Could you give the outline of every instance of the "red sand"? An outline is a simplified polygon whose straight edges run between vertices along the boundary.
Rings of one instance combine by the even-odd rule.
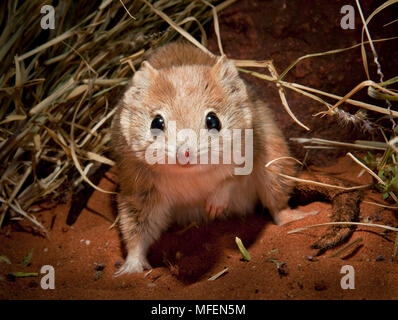
[[[340,258],[331,258],[341,247],[327,251],[324,255],[311,258],[317,252],[309,247],[315,240],[325,232],[325,227],[311,229],[287,236],[289,230],[318,223],[327,222],[331,207],[328,203],[315,202],[300,208],[304,210],[320,210],[319,214],[281,227],[275,226],[267,215],[257,214],[243,220],[237,219],[218,221],[189,230],[179,235],[180,227],[175,227],[165,233],[150,251],[149,259],[155,269],[146,277],[144,273],[113,278],[113,273],[118,269],[114,266],[123,260],[117,228],[109,229],[113,215],[110,196],[96,191],[72,228],[65,224],[68,205],[62,205],[42,213],[39,219],[48,229],[54,216],[55,218],[49,240],[29,232],[5,228],[0,236],[0,252],[9,258],[13,264],[0,263],[0,299],[7,299],[385,299],[398,298],[398,275],[397,262],[391,262],[395,233],[381,235],[382,229],[359,226],[349,242],[362,237],[361,247],[352,254],[352,248]],[[3,276],[10,271],[39,272],[42,265],[52,265],[55,269],[55,290],[43,290],[40,286],[40,277],[21,278],[12,283]],[[383,224],[398,225],[397,219],[391,211],[361,202],[361,220]],[[357,184],[369,183],[370,177],[366,174],[360,178],[351,179],[359,174],[360,168],[349,159],[340,159],[338,164],[321,170],[342,177],[349,178]],[[352,265],[355,271],[355,290],[343,290],[340,285],[341,277],[340,271],[343,265]],[[252,256],[251,262],[241,261],[241,255],[234,241],[236,235],[240,237]],[[32,247],[34,252],[30,267],[23,267],[19,264]],[[268,258],[287,263],[282,267],[286,274],[280,276],[275,263],[268,261]],[[228,266],[228,273],[214,281],[206,280]],[[365,200],[380,200],[380,194],[367,190]],[[114,184],[105,178],[99,186],[110,190],[114,190]],[[96,264],[104,264],[102,275],[96,280]],[[114,174],[108,172],[107,176],[114,180]]]

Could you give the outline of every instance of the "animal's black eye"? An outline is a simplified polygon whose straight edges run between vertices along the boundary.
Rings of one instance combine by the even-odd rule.
[[[220,131],[221,127],[221,123],[220,121],[214,112],[211,112],[207,114],[206,119],[206,126],[208,130],[215,129],[218,131]]]
[[[156,115],[152,121],[151,125],[151,129],[157,129],[164,130],[164,126],[165,126],[163,117],[159,115]]]

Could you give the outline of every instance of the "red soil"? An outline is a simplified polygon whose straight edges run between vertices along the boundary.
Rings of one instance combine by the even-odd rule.
[[[65,224],[69,203],[41,213],[39,219],[50,231],[48,240],[25,230],[5,229],[0,236],[1,252],[11,260],[12,264],[0,263],[0,299],[7,299],[383,299],[398,298],[398,274],[397,263],[391,260],[395,236],[394,232],[382,233],[382,229],[359,226],[350,240],[363,239],[359,248],[352,248],[338,258],[330,257],[342,247],[327,251],[323,256],[315,257],[316,251],[309,247],[325,232],[325,227],[311,229],[293,234],[287,235],[288,230],[328,221],[331,207],[329,203],[315,202],[299,208],[303,210],[320,210],[319,214],[281,227],[274,225],[267,214],[257,213],[245,219],[232,219],[225,221],[218,221],[179,233],[182,228],[176,226],[164,233],[160,240],[151,248],[149,258],[154,269],[146,278],[144,273],[113,278],[113,274],[123,259],[117,228],[109,229],[114,218],[111,197],[96,191],[72,228]],[[321,169],[323,172],[348,179],[357,184],[368,184],[371,179],[366,175],[356,178],[361,169],[349,159],[341,159],[333,166]],[[40,277],[20,278],[13,282],[6,280],[5,273],[18,271],[39,273],[42,265],[52,265],[55,270],[55,290],[43,290],[40,285]],[[391,211],[362,202],[360,206],[361,221],[398,226],[398,219]],[[355,271],[355,289],[342,290],[340,281],[343,276],[340,272],[343,265],[352,265]],[[240,237],[252,256],[251,262],[244,262],[234,240],[236,236]],[[20,263],[32,247],[34,251],[30,266],[22,267]],[[365,201],[380,200],[380,194],[367,190]],[[114,191],[114,184],[104,177],[99,187]],[[228,266],[228,272],[213,282],[207,279],[223,269]],[[280,274],[274,262],[268,262],[269,258],[285,263]],[[109,172],[105,175],[114,181],[115,175]],[[102,265],[104,269],[99,276],[98,265]]]

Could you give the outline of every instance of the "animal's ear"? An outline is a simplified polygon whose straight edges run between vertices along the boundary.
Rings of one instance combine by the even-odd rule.
[[[143,69],[150,74],[150,76],[154,78],[155,77],[157,76],[159,72],[147,61],[144,61],[142,64],[141,68]]]
[[[133,78],[133,86],[134,86],[138,89],[143,89],[148,87],[151,82],[152,81],[156,78],[159,73],[159,71],[154,68],[149,62],[145,61],[144,61],[141,66],[141,67],[135,74]]]
[[[233,62],[234,61],[229,60],[225,55],[221,55],[218,59],[216,63],[212,68],[212,73],[215,78],[220,81],[227,80],[233,80],[238,77],[238,72]]]
[[[232,60],[227,59],[226,55],[222,55],[217,61],[215,65],[211,68],[211,73],[215,80],[222,85],[222,86],[228,93],[232,95],[239,94],[243,94],[242,97],[246,95],[245,85],[239,76],[238,71],[235,66]]]

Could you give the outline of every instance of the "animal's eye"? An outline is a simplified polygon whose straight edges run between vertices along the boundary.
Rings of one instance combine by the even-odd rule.
[[[156,115],[152,121],[151,125],[151,129],[157,129],[164,130],[164,128],[165,126],[163,117],[159,115]]]
[[[207,114],[206,119],[206,126],[208,130],[215,129],[218,131],[220,131],[221,127],[221,123],[220,121],[214,112],[211,112]]]

